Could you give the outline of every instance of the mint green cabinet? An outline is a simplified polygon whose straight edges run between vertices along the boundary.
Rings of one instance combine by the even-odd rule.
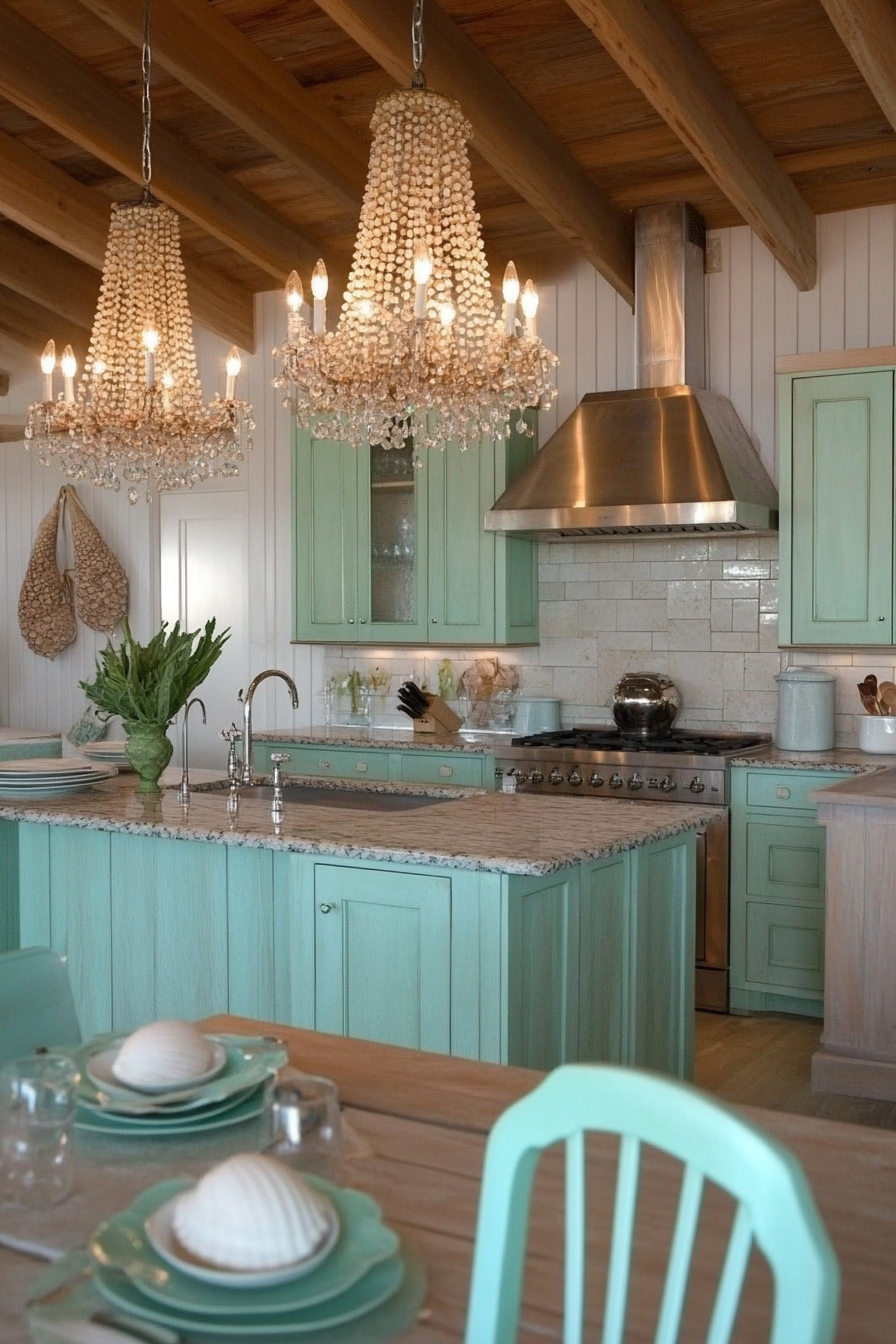
[[[386,450],[376,446],[359,451],[297,430],[293,447],[293,511],[294,638],[299,641],[341,643],[536,644],[538,637],[536,550],[532,541],[484,532],[483,514],[535,451],[535,440],[517,432],[497,445],[489,439],[463,453],[453,442],[444,451],[421,449],[421,467],[413,468],[414,448]]]
[[[825,908],[825,830],[817,824],[815,807],[806,800],[809,792],[844,779],[841,772],[736,768],[731,772],[731,915],[730,1002],[733,1011],[773,1010],[821,1017],[823,1008]]]
[[[265,741],[254,743],[253,768],[258,774],[271,774],[271,754],[286,753],[291,757],[284,767],[284,774],[314,777],[416,783],[431,783],[493,789],[494,785],[494,756],[488,753],[429,750],[416,748],[403,750],[387,746],[355,747],[338,744],[304,744]]]
[[[781,418],[781,643],[791,644],[893,645],[894,635],[894,370],[881,368],[838,373],[789,376],[781,380],[779,394]]]

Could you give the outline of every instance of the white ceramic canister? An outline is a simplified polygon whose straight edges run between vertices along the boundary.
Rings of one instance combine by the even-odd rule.
[[[859,717],[859,748],[866,752],[896,754],[896,716],[878,716],[866,714]]]
[[[818,751],[829,750],[834,746],[835,728],[835,677],[821,668],[795,666],[786,669],[775,678],[778,683],[778,705],[775,741],[778,748],[797,751]]]

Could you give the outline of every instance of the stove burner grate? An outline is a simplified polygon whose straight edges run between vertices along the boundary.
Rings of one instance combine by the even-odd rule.
[[[627,737],[614,729],[597,727],[551,731],[512,739],[511,747],[522,747],[560,749],[601,750],[628,752],[647,752],[669,754],[719,755],[736,753],[766,742],[769,738],[754,734],[708,734],[683,730],[673,731],[672,736],[649,739]]]

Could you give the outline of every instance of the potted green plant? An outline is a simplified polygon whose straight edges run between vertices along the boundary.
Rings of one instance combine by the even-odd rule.
[[[173,747],[165,732],[195,690],[203,683],[229,637],[230,630],[215,636],[215,619],[210,619],[202,633],[181,631],[178,621],[171,630],[164,621],[161,630],[144,646],[135,641],[126,618],[122,623],[121,647],[116,648],[110,643],[98,653],[94,681],[79,683],[88,698],[101,710],[121,717],[127,738],[127,755],[140,779],[138,792],[154,793],[159,791],[158,781],[170,759]]]

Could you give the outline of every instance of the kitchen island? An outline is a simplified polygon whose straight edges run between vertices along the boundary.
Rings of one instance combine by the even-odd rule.
[[[170,789],[149,799],[136,794],[132,778],[124,777],[69,797],[0,804],[0,831],[8,945],[45,944],[66,953],[83,1032],[126,1031],[151,1018],[231,1011],[354,1036],[496,1062],[548,1067],[568,1059],[611,1059],[688,1075],[692,1067],[695,834],[715,813],[690,805],[525,797],[470,790],[368,785],[367,794],[420,802],[413,810],[378,811],[287,803],[282,824],[273,824],[269,802],[245,796],[233,814],[225,791],[195,793],[185,808]]]

